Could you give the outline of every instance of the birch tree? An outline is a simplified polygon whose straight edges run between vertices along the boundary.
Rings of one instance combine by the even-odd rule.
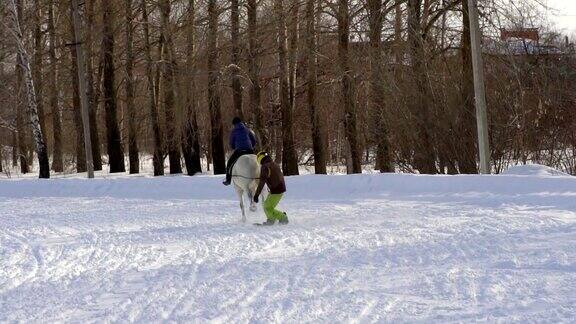
[[[52,115],[53,135],[53,154],[52,169],[56,172],[63,172],[62,132],[62,127],[58,94],[58,82],[57,78],[58,68],[58,62],[56,54],[56,30],[54,12],[54,0],[50,0],[48,8],[48,21],[49,43],[49,53],[50,63],[48,81],[50,87],[49,102]]]
[[[50,178],[50,170],[47,149],[40,124],[37,107],[37,101],[33,78],[27,51],[24,45],[22,30],[20,24],[19,9],[17,7],[23,3],[16,4],[16,0],[9,0],[8,5],[10,25],[8,26],[12,34],[17,51],[19,66],[22,71],[25,88],[27,113],[30,121],[34,138],[35,150],[39,164],[39,178]],[[24,155],[24,152],[19,153]]]

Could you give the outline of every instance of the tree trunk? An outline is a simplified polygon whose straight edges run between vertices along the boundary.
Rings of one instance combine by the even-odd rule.
[[[41,129],[43,134],[47,134],[46,129],[43,96],[43,57],[44,45],[42,31],[42,15],[41,0],[35,0],[34,5],[34,59],[32,68],[33,70],[33,76],[36,88],[36,96],[38,99],[37,107],[38,111]]]
[[[159,176],[164,175],[164,161],[163,138],[162,130],[160,126],[159,118],[156,101],[156,93],[154,83],[154,75],[149,32],[149,22],[146,3],[146,0],[141,0],[141,7],[143,23],[143,29],[145,50],[146,66],[147,87],[148,93],[148,103],[150,114],[150,120],[153,132],[153,145],[154,149],[153,156],[153,167],[155,176]]]
[[[394,172],[394,168],[392,163],[391,146],[389,136],[388,117],[385,93],[385,76],[386,72],[382,49],[382,31],[383,23],[382,0],[368,0],[367,3],[369,18],[370,55],[371,71],[370,78],[371,76],[370,102],[373,107],[373,118],[375,121],[375,132],[374,137],[377,143],[376,164],[381,172]]]
[[[339,63],[342,75],[341,86],[342,84],[342,95],[341,99],[344,106],[344,110],[345,114],[344,118],[346,138],[348,140],[350,156],[352,160],[352,168],[347,171],[350,173],[362,173],[361,161],[362,153],[360,146],[358,135],[357,124],[353,79],[349,58],[349,42],[350,26],[349,5],[348,0],[339,0],[338,5],[338,12],[337,16],[338,24],[338,53]]]
[[[73,107],[73,117],[76,135],[75,147],[76,159],[76,171],[79,173],[87,171],[87,165],[84,141],[84,133],[81,112],[81,103],[79,81],[77,53],[76,46],[70,46],[72,78],[73,94],[73,101],[72,99]],[[73,24],[73,7],[72,0],[70,3],[70,10],[71,16],[70,23],[71,43],[74,43],[75,39],[75,30]]]
[[[57,68],[56,45],[56,28],[54,24],[54,2],[51,0],[49,4],[48,16],[49,44],[50,69],[48,82],[50,86],[50,107],[52,116],[53,132],[53,152],[52,170],[56,172],[63,172],[62,135],[62,129],[58,97]]]
[[[395,12],[394,35],[394,47],[395,45],[394,51],[396,67],[396,71],[398,71],[403,59],[402,42],[403,38],[402,37],[402,25],[403,21],[402,12],[402,3],[406,0],[395,0]]]
[[[102,170],[102,156],[101,152],[97,113],[98,107],[98,101],[96,98],[96,92],[94,88],[95,84],[94,79],[94,73],[92,61],[93,49],[93,43],[92,30],[94,30],[94,4],[96,0],[86,0],[86,29],[84,34],[86,53],[85,58],[86,64],[87,86],[87,93],[89,101],[90,138],[92,146],[93,166],[95,171]]]
[[[414,166],[422,173],[429,174],[433,174],[437,173],[435,162],[436,161],[433,142],[430,129],[431,118],[430,117],[430,108],[428,103],[433,97],[429,85],[429,80],[426,69],[427,69],[424,46],[424,42],[421,23],[421,9],[422,0],[408,0],[408,34],[410,50],[413,82],[416,86],[415,92],[415,102],[413,109],[413,113],[415,120],[416,144],[414,147]]]
[[[161,63],[162,59],[163,43],[163,37],[161,34],[157,42],[156,51],[157,58],[156,61],[156,68],[154,76],[154,87],[156,103],[155,103],[158,108],[160,114],[161,103],[160,82],[161,84],[162,67]]]
[[[11,154],[12,160],[12,167],[16,167],[18,164],[18,135],[17,131],[13,131],[12,132],[12,138],[11,142],[12,146],[12,150]],[[17,104],[13,109],[16,116],[18,116],[18,114],[17,110],[18,110]],[[16,130],[18,129],[18,123],[16,126]],[[18,122],[18,117],[17,118],[17,124]]]
[[[223,141],[223,129],[220,97],[218,85],[219,74],[218,53],[218,19],[219,13],[216,0],[208,0],[208,51],[207,55],[208,67],[208,101],[211,120],[211,129],[212,155],[214,166],[214,174],[226,174],[226,163],[224,146]]]
[[[475,104],[474,81],[471,46],[470,24],[470,20],[468,8],[468,1],[462,1],[463,13],[463,25],[461,50],[462,62],[462,82],[461,86],[462,96],[462,106],[463,110],[459,111],[460,135],[460,142],[462,146],[459,150],[460,154],[458,161],[458,165],[461,173],[470,174],[477,174],[478,172],[476,161],[476,145]]]
[[[115,81],[114,52],[114,11],[112,2],[106,1],[101,1],[102,8],[103,38],[102,46],[103,56],[103,97],[106,117],[107,137],[107,149],[110,169],[110,173],[125,172],[124,155],[121,139],[120,131],[118,125]]]
[[[73,97],[73,113],[76,136],[75,146],[76,158],[76,171],[79,173],[87,171],[87,165],[84,141],[84,134],[81,113],[81,100],[79,90],[79,86],[78,71],[76,50],[75,46],[71,46],[72,67]]]
[[[239,0],[231,0],[231,15],[230,19],[231,23],[232,63],[233,64],[232,75],[232,85],[233,97],[234,115],[244,120],[244,116],[242,106],[243,92],[240,77],[240,30],[239,23],[240,15]]]
[[[295,110],[296,100],[296,90],[297,72],[298,52],[300,13],[300,5],[298,2],[294,2],[289,9],[289,18],[290,16],[289,25],[289,41],[288,53],[289,87],[289,91],[290,105],[292,112]]]
[[[47,150],[41,128],[37,108],[37,101],[32,74],[30,67],[29,58],[28,54],[24,46],[23,37],[19,20],[21,7],[21,2],[17,5],[15,0],[11,0],[11,7],[12,31],[14,35],[14,39],[16,43],[18,55],[18,61],[23,75],[26,92],[27,106],[27,111],[29,116],[34,137],[35,147],[39,163],[39,178],[50,178],[50,170]],[[26,154],[21,151],[20,154]]]
[[[298,160],[295,147],[293,129],[293,116],[290,99],[289,70],[288,61],[287,34],[287,30],[283,0],[275,0],[274,5],[275,14],[277,21],[278,42],[279,82],[279,92],[282,117],[282,167],[284,175],[298,175]]]
[[[134,77],[133,73],[135,57],[133,51],[133,11],[132,0],[125,0],[125,13],[126,19],[125,23],[126,57],[125,67],[126,71],[125,80],[125,95],[128,125],[128,138],[129,160],[129,174],[135,174],[139,173],[139,152],[137,139],[138,133],[138,129],[136,117],[136,108],[134,102]]]
[[[249,46],[248,61],[249,76],[251,81],[250,94],[250,107],[254,115],[255,130],[259,140],[258,145],[261,150],[270,150],[269,139],[266,131],[263,107],[261,103],[260,65],[259,59],[260,51],[257,27],[257,0],[247,0],[248,28],[248,42]]]
[[[18,54],[16,58],[17,62],[15,67],[16,73],[16,84],[17,104],[16,111],[17,149],[16,151],[20,166],[20,173],[25,174],[30,173],[28,160],[26,155],[28,150],[26,138],[26,133],[27,133],[24,120],[24,100],[22,95],[24,87],[23,78],[24,80],[22,62],[20,57]],[[23,5],[22,0],[18,0],[17,7],[15,16],[22,17],[22,11]]]
[[[175,107],[175,95],[174,80],[176,68],[176,64],[173,55],[172,31],[170,27],[170,19],[171,5],[169,0],[163,0],[160,2],[161,20],[162,49],[162,65],[163,99],[165,114],[166,130],[169,135],[167,139],[170,170],[170,174],[178,174],[182,173],[180,147],[180,141],[179,130],[176,126]]]
[[[28,150],[27,139],[26,137],[27,129],[25,122],[24,105],[25,105],[24,100],[22,96],[23,88],[24,88],[23,81],[23,74],[19,57],[17,57],[17,65],[16,70],[18,90],[18,100],[16,120],[17,138],[17,150],[16,150],[20,167],[20,171],[22,174],[26,174],[30,172],[27,154]]]
[[[312,136],[314,160],[315,174],[326,174],[327,157],[322,118],[317,105],[317,46],[316,39],[317,35],[316,30],[316,0],[306,0],[306,50],[307,84],[307,101],[312,128]]]
[[[186,90],[186,112],[183,130],[182,149],[185,161],[187,173],[190,176],[202,171],[201,166],[201,156],[199,138],[199,133],[197,119],[197,110],[196,99],[197,101],[196,83],[195,40],[196,27],[195,24],[195,0],[189,0],[188,11],[187,50],[187,57]]]
[[[0,141],[0,173],[4,172],[3,171],[3,164],[4,150],[5,146],[6,148],[8,147],[8,143],[3,141],[5,140],[3,139],[1,140]],[[2,63],[4,63],[0,57],[0,80],[4,80],[4,69],[5,65]],[[9,167],[10,166],[6,165],[6,169],[9,169]],[[11,128],[9,131],[12,132]]]

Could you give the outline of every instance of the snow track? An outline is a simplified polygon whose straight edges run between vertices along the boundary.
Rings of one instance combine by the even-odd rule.
[[[572,177],[494,176],[456,176],[367,175],[320,177],[302,176],[288,179],[289,193],[281,205],[291,219],[290,225],[265,228],[240,223],[239,207],[233,191],[223,188],[216,177],[125,178],[89,181],[78,179],[0,181],[0,321],[43,322],[62,321],[79,322],[295,322],[467,322],[471,321],[508,322],[576,322],[576,179]],[[262,211],[249,215],[249,223],[263,220]]]

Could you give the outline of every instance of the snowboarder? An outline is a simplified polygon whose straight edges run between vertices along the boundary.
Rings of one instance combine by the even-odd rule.
[[[260,225],[273,225],[278,220],[280,224],[288,224],[288,219],[287,214],[276,209],[276,208],[286,191],[286,187],[283,175],[280,168],[271,158],[266,152],[259,152],[257,155],[257,160],[261,165],[259,185],[254,196],[254,201],[258,204],[259,196],[265,184],[268,186],[269,191],[269,195],[263,203],[263,208],[268,220]]]
[[[254,134],[242,121],[239,117],[235,117],[232,122],[233,126],[233,129],[230,135],[229,142],[230,147],[234,150],[233,154],[230,157],[227,164],[226,174],[226,178],[223,184],[227,186],[231,184],[232,172],[232,168],[240,156],[247,154],[254,154],[254,148],[256,144],[256,139]]]

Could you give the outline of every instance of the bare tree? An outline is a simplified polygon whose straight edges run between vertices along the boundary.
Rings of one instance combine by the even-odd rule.
[[[408,35],[410,51],[412,74],[412,78],[415,85],[415,103],[412,111],[415,122],[416,141],[417,145],[414,146],[414,165],[421,173],[432,174],[437,173],[435,154],[430,124],[431,118],[429,102],[433,97],[429,86],[430,84],[427,72],[426,55],[424,47],[424,39],[422,27],[422,0],[408,0]]]
[[[133,48],[133,33],[134,29],[133,22],[134,18],[132,0],[124,0],[125,10],[125,53],[126,57],[125,68],[125,95],[128,124],[128,139],[129,161],[129,174],[135,174],[139,173],[139,153],[137,137],[138,133],[138,122],[136,116],[136,108],[134,102],[135,98],[134,81],[134,66],[135,58]]]
[[[98,126],[98,120],[97,115],[98,103],[96,99],[96,95],[94,77],[94,73],[92,61],[93,53],[93,30],[95,29],[94,18],[94,7],[96,0],[85,0],[85,8],[86,26],[84,32],[84,40],[86,51],[85,59],[86,63],[87,91],[89,102],[90,135],[94,170],[102,170],[102,157],[100,145],[100,140]]]
[[[195,36],[196,32],[195,19],[195,0],[189,0],[188,5],[188,15],[187,20],[188,24],[187,31],[187,62],[186,60],[187,69],[185,78],[186,82],[186,112],[183,130],[182,148],[186,166],[187,174],[191,176],[202,171],[201,164],[201,157],[197,116],[197,103],[196,79]]]
[[[250,107],[253,113],[254,117],[255,130],[259,139],[258,144],[262,150],[269,150],[269,140],[266,131],[264,116],[264,113],[261,102],[260,65],[259,57],[260,55],[260,50],[258,34],[258,22],[257,17],[258,9],[256,0],[247,0],[248,30],[248,71],[250,79]]]
[[[307,103],[310,115],[310,119],[312,127],[312,136],[314,160],[315,174],[326,174],[327,154],[326,142],[324,138],[325,136],[323,128],[322,119],[317,102],[317,86],[318,80],[317,55],[316,8],[316,0],[306,0],[305,18],[306,26],[306,58],[307,80]]]
[[[26,98],[27,112],[30,119],[32,129],[34,137],[35,149],[39,163],[39,178],[50,178],[49,162],[47,150],[41,128],[37,108],[37,101],[35,88],[29,61],[29,57],[24,44],[22,30],[20,25],[21,1],[17,5],[16,0],[10,0],[9,6],[11,25],[11,30],[17,49],[19,65],[23,75],[24,82],[26,93]],[[24,155],[24,152],[19,153]]]
[[[274,7],[278,34],[277,38],[278,54],[279,70],[278,74],[279,82],[279,87],[280,105],[282,113],[282,168],[285,175],[298,175],[298,159],[294,142],[293,125],[293,114],[290,99],[289,69],[287,41],[287,28],[285,15],[284,0],[274,0]]]
[[[117,103],[115,81],[114,48],[115,44],[114,39],[114,12],[113,3],[108,1],[102,1],[101,5],[102,13],[103,35],[102,47],[103,55],[103,75],[102,79],[103,85],[103,97],[106,116],[107,138],[107,148],[109,160],[110,173],[125,172],[124,156],[120,131],[118,126],[117,111]]]
[[[403,19],[402,8],[402,4],[407,0],[394,0],[395,11],[394,28],[394,50],[395,62],[397,67],[395,70],[397,80],[399,77],[398,71],[400,71],[399,66],[403,59],[402,42],[403,40],[402,35]]]
[[[242,108],[243,93],[240,78],[240,24],[239,26],[240,18],[240,11],[239,0],[231,0],[231,13],[230,17],[231,27],[232,62],[232,86],[233,96],[234,114],[244,120],[244,114]]]
[[[36,88],[36,95],[38,99],[38,111],[40,124],[43,134],[47,134],[46,129],[44,108],[43,95],[43,70],[44,40],[42,30],[42,5],[40,0],[35,0],[34,5],[34,52],[32,68],[33,72],[33,76]]]
[[[15,150],[20,167],[21,174],[26,174],[30,172],[29,164],[26,152],[28,151],[27,138],[26,139],[27,130],[25,126],[25,113],[23,92],[25,91],[23,70],[22,65],[23,64],[19,55],[16,56],[16,65],[15,69],[16,73],[16,86],[15,86],[17,98],[17,105],[15,106],[16,124],[16,141]],[[17,5],[17,16],[22,17],[23,4],[21,0],[18,0]]]
[[[370,81],[371,85],[370,100],[373,107],[373,117],[375,120],[375,131],[374,135],[377,143],[377,159],[376,164],[380,169],[381,172],[393,172],[394,168],[392,164],[391,147],[389,136],[387,106],[385,96],[386,89],[385,80],[386,71],[382,48],[382,33],[384,14],[382,0],[367,0],[367,5],[369,21],[370,54],[371,70]]]
[[[180,147],[180,141],[179,130],[175,121],[175,96],[174,79],[176,67],[173,51],[172,31],[170,27],[170,21],[171,5],[169,0],[161,0],[159,4],[161,13],[162,60],[162,65],[163,99],[165,114],[166,131],[169,136],[167,139],[169,161],[171,174],[178,174],[182,173]]]
[[[458,151],[460,155],[458,159],[458,166],[461,173],[476,174],[478,171],[476,163],[476,136],[474,98],[474,85],[472,59],[470,29],[470,20],[468,8],[468,0],[462,1],[462,15],[463,23],[461,51],[462,61],[462,83],[461,87],[463,104],[462,109],[459,113],[460,117],[460,140],[461,146]]]
[[[212,156],[214,167],[214,174],[226,174],[226,169],[225,154],[223,140],[223,130],[221,106],[221,102],[218,84],[219,78],[218,49],[218,27],[219,11],[216,0],[208,0],[208,38],[207,43],[208,91],[208,102],[210,114],[211,126],[211,136]]]
[[[164,161],[163,138],[162,130],[160,125],[156,97],[156,93],[154,83],[154,76],[152,55],[151,50],[148,13],[146,0],[141,0],[142,22],[144,41],[144,52],[146,60],[146,70],[148,99],[148,103],[153,136],[153,167],[155,176],[159,176],[164,175]]]
[[[355,98],[354,93],[354,79],[353,72],[350,65],[349,52],[350,25],[351,21],[349,10],[349,0],[338,0],[338,9],[337,13],[338,27],[338,57],[341,76],[342,96],[341,100],[344,107],[344,118],[346,138],[348,142],[352,169],[347,171],[350,173],[362,173],[361,161],[362,155],[358,136]]]
[[[76,165],[76,170],[78,173],[87,171],[87,167],[86,154],[84,142],[85,141],[82,117],[81,112],[80,83],[78,69],[79,71],[77,52],[77,46],[70,46],[71,60],[71,74],[73,89],[73,98],[72,103],[73,115],[76,137],[75,145]],[[69,1],[70,7],[70,25],[71,43],[74,43],[76,38],[75,31],[73,24],[74,7],[73,0]]]
[[[289,84],[289,94],[291,111],[294,112],[296,103],[296,94],[298,62],[298,47],[299,41],[300,19],[300,1],[294,1],[288,9],[289,13],[288,27],[288,62]]]
[[[50,87],[50,107],[52,115],[53,133],[53,154],[52,169],[56,172],[63,172],[62,132],[62,126],[60,114],[59,99],[58,101],[57,65],[58,63],[56,55],[56,29],[54,21],[54,1],[50,0],[48,11],[49,48],[50,68],[48,79]]]

